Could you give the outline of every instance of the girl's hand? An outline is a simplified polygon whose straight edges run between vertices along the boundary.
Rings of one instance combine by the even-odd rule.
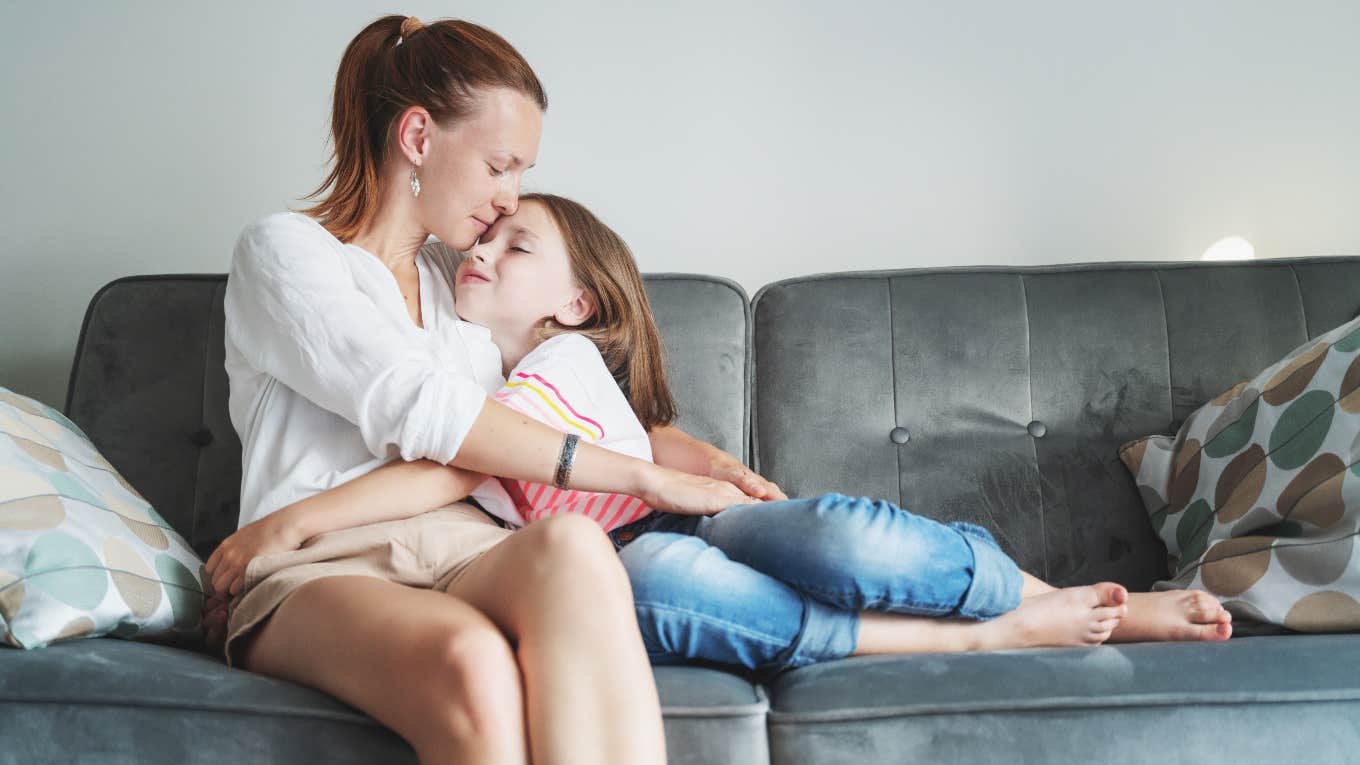
[[[788,498],[777,485],[761,476],[743,464],[733,456],[724,451],[714,448],[709,464],[707,475],[712,478],[729,482],[751,497],[760,500],[787,500]]]
[[[305,540],[287,521],[284,512],[280,510],[244,526],[225,539],[212,554],[204,566],[211,579],[214,594],[229,598],[240,593],[244,589],[245,570],[251,559],[261,555],[298,549]]]
[[[759,500],[745,494],[731,482],[705,477],[657,466],[654,473],[650,473],[647,488],[638,496],[648,505],[656,509],[686,515],[712,515],[734,505],[754,503]]]

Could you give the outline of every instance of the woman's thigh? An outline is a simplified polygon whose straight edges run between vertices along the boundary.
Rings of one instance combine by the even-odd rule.
[[[309,581],[290,594],[247,640],[241,651],[241,663],[246,669],[310,686],[348,702],[394,730],[420,749],[421,742],[433,745],[468,730],[493,731],[507,742],[523,741],[521,680],[512,649],[495,625],[468,604],[440,592],[403,585],[368,576],[333,576]]]
[[[489,617],[511,638],[523,637],[528,630],[578,627],[585,617],[584,606],[591,610],[590,621],[598,626],[607,621],[616,622],[617,617],[632,617],[627,579],[610,542],[596,522],[582,515],[555,516],[532,524],[505,537],[463,569],[444,587],[447,593],[465,601]]]

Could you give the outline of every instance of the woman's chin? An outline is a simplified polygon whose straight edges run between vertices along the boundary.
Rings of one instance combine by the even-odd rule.
[[[469,231],[463,231],[459,230],[448,236],[444,236],[439,232],[432,232],[436,238],[449,247],[458,252],[465,252],[477,243],[478,235]]]

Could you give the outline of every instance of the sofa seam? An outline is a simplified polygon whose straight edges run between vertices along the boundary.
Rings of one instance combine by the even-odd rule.
[[[206,429],[207,411],[207,397],[208,366],[211,355],[209,349],[212,343],[213,309],[220,295],[225,293],[225,280],[214,289],[208,305],[208,314],[205,322],[203,350],[203,361],[200,367],[201,372],[200,391],[200,412],[198,429],[202,430]],[[192,519],[190,533],[190,547],[197,538],[200,518],[203,514],[198,506],[204,452],[207,446],[199,446],[196,455],[191,504]]]
[[[1045,482],[1038,454],[1037,440],[1032,434],[1028,434],[1028,426],[1026,429],[1034,460],[1034,470],[1037,478],[1036,487],[1039,501],[1038,511],[1044,570],[1044,581],[1051,579],[1051,567],[1046,522]],[[1025,324],[1026,376],[1029,405],[1029,422],[1035,421],[1032,361],[1032,330],[1025,274],[1018,274],[1020,283]]]
[[[888,310],[889,354],[891,377],[891,393],[893,408],[893,428],[901,427],[901,420],[898,400],[899,396],[899,390],[897,378],[897,362],[895,328],[895,314],[893,292],[894,278],[886,278],[888,298]],[[905,500],[903,486],[902,453],[902,445],[893,442],[896,466],[896,480],[898,491],[897,506],[902,507],[908,506]]]
[[[1168,425],[1175,422],[1175,415],[1172,370],[1172,351],[1169,333],[1169,319],[1166,302],[1163,282],[1160,271],[1153,271],[1153,275],[1157,284],[1162,311],[1164,336],[1166,351],[1167,407],[1167,421]]]
[[[1300,281],[1296,269],[1292,263],[1288,266],[1294,281],[1299,302],[1300,313],[1303,325],[1304,336],[1303,343],[1313,338],[1313,334],[1308,321],[1305,300],[1303,295]]]
[[[813,712],[780,712],[772,710],[768,716],[770,725],[821,724],[850,722],[877,719],[968,714],[1071,710],[1120,710],[1135,707],[1168,707],[1192,704],[1203,706],[1240,706],[1261,704],[1360,701],[1360,690],[1339,690],[1328,693],[1308,690],[1263,695],[1256,693],[1219,693],[1207,698],[1191,693],[1134,695],[1119,697],[1118,703],[1111,703],[1108,696],[1095,699],[1087,697],[1059,697],[1055,699],[1013,699],[986,704],[971,702],[927,705],[907,705],[868,710],[860,708]]]

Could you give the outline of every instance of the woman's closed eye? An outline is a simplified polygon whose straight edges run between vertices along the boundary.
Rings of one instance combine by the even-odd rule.
[[[496,177],[503,175],[506,171],[497,168],[489,163],[487,164],[491,176]]]
[[[509,247],[510,251],[515,251],[527,254],[531,252],[519,246],[513,246]]]

